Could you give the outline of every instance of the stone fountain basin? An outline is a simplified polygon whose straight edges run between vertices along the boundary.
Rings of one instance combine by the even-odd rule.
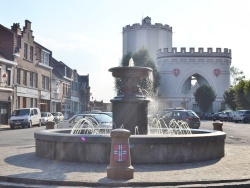
[[[148,67],[137,67],[139,66],[128,67],[124,66],[126,67],[114,67],[109,69],[109,72],[112,72],[112,76],[116,78],[144,78],[148,77],[150,71],[151,73],[152,69]]]
[[[225,143],[226,133],[219,131],[199,129],[191,129],[193,134],[187,135],[131,135],[129,139],[130,144],[131,160],[131,164],[160,164],[183,163],[198,162],[223,158],[225,154]],[[53,160],[77,162],[88,163],[110,163],[111,139],[109,134],[92,135],[90,134],[70,134],[71,129],[50,129],[33,133],[36,141],[36,155],[39,157]]]

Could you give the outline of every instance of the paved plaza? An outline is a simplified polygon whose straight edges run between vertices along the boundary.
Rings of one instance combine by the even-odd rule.
[[[226,185],[231,187],[250,187],[250,146],[245,145],[225,144],[225,157],[218,160],[215,160],[203,162],[176,164],[164,164],[150,165],[152,164],[132,165],[134,168],[134,178],[129,180],[113,180],[107,178],[107,168],[109,164],[93,164],[77,163],[61,161],[56,161],[40,158],[35,155],[35,146],[33,145],[22,146],[0,147],[0,187],[81,187],[168,187],[222,187]]]

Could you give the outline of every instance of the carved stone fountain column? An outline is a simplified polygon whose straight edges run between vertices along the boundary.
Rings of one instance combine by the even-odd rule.
[[[147,120],[148,109],[148,104],[149,100],[140,92],[140,88],[138,87],[138,83],[140,79],[148,77],[152,69],[147,67],[142,67],[131,66],[127,67],[116,67],[109,69],[113,77],[121,79],[121,91],[115,98],[111,100],[112,104],[113,118],[113,129],[121,127],[130,131],[132,135],[137,134],[144,135],[148,133],[147,128],[148,121]]]

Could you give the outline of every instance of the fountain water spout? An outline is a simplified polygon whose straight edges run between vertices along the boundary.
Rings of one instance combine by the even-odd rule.
[[[130,58],[129,63],[129,67],[134,67],[134,63],[133,58]]]

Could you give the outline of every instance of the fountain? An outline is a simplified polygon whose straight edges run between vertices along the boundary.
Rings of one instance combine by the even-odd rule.
[[[149,74],[152,70],[151,68],[141,67],[135,67],[134,64],[132,57],[129,62],[129,67],[115,67],[108,70],[112,72],[112,76],[116,78],[121,79],[121,89],[119,94],[112,100],[113,118],[114,125],[123,125],[125,129],[129,130],[133,136],[135,133],[135,127],[137,127],[137,130],[140,135],[145,135],[148,133],[147,130],[148,121],[147,114],[147,109],[149,100],[141,93],[139,88],[138,83],[141,78],[145,78],[149,76]],[[117,127],[112,127],[115,128]]]
[[[161,126],[160,119],[153,122],[154,126],[148,129],[147,107],[149,100],[141,93],[137,85],[139,79],[147,77],[151,70],[150,68],[133,66],[132,59],[127,67],[114,67],[109,70],[115,78],[118,78],[122,80],[121,91],[115,98],[111,100],[113,108],[113,120],[114,124],[113,129],[121,126],[131,132],[130,141],[130,146],[131,160],[132,164],[161,164],[195,162],[218,159],[224,156],[224,150],[226,134],[224,132],[212,130],[190,129],[186,127],[185,123],[173,121],[171,128]],[[88,163],[109,163],[111,147],[111,138],[109,134],[97,133],[93,134],[94,131],[87,131],[92,134],[87,134],[83,131],[75,130],[78,134],[70,134],[73,129],[50,129],[35,132],[34,136],[36,140],[36,155],[40,157],[55,160],[59,160]]]

